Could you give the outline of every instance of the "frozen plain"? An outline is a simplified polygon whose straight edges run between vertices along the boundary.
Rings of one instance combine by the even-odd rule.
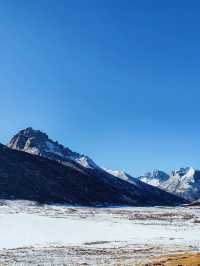
[[[155,256],[178,253],[187,251],[200,252],[200,207],[151,207],[119,208],[87,208],[52,205],[38,205],[33,202],[23,201],[0,201],[0,265],[112,265],[136,265],[147,262]]]

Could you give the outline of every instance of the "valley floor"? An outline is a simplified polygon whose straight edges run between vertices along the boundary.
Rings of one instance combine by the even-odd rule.
[[[16,201],[0,201],[0,265],[77,265],[138,265],[150,263],[157,256],[162,256],[200,251],[200,207],[178,207],[174,208],[148,207],[141,208],[137,207],[133,208],[89,208],[71,207],[55,205],[38,205],[32,202]]]

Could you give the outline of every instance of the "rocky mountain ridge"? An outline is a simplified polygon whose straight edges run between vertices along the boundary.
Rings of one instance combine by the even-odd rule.
[[[70,161],[68,160],[74,161],[85,167],[90,168],[94,168],[98,167],[89,157],[72,151],[71,149],[65,147],[57,142],[50,139],[47,134],[39,130],[34,130],[33,128],[29,127],[23,130],[22,130],[14,136],[8,144],[7,146],[12,149],[23,151],[32,154],[37,155],[48,158],[53,160],[62,161]]]
[[[88,157],[75,152],[52,140],[45,133],[29,128],[21,131],[13,137],[7,147],[0,145],[0,198],[29,199],[48,202],[61,202],[74,205],[95,206],[117,206],[121,205],[132,206],[175,205],[185,203],[186,201],[176,196],[147,184],[126,174],[123,178],[110,173],[97,165]]]
[[[194,201],[200,199],[200,171],[191,167],[187,167],[185,168],[181,168],[177,170],[173,170],[169,175],[161,171],[160,170],[159,175],[154,175],[152,172],[150,175],[146,175],[139,177],[141,181],[162,189],[169,192],[182,197],[190,201]]]

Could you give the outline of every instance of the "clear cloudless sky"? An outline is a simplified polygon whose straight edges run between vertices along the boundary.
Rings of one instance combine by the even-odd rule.
[[[190,165],[200,169],[200,14],[200,0],[171,0],[165,1],[153,0],[3,0],[0,3],[0,121],[1,125],[0,142],[7,143],[11,136],[19,130],[29,126],[47,132],[49,136],[76,151],[89,155],[101,166],[114,169],[122,169],[135,176],[156,168],[168,171],[172,169]]]

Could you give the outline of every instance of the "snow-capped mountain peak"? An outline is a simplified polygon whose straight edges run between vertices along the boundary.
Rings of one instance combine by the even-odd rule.
[[[181,168],[177,170],[172,171],[172,175],[179,175],[181,177],[191,178],[193,177],[195,173],[195,169],[191,167],[187,167],[185,168]]]
[[[137,178],[133,177],[125,172],[121,170],[113,170],[104,168],[104,172],[105,171],[110,174],[114,176],[119,178],[120,179],[132,184],[139,188],[144,187],[144,183],[142,182]]]
[[[139,177],[140,180],[147,183],[160,188],[166,191],[177,195],[183,197],[188,200],[192,201],[197,199],[200,198],[200,171],[195,169],[192,167],[184,167],[186,168],[181,168],[177,170],[172,170],[171,175],[167,175],[167,174],[161,171],[158,171],[163,174],[155,175],[153,174],[149,175],[145,175],[141,177]]]
[[[67,148],[60,144],[56,141],[51,140],[46,133],[44,133],[39,130],[34,130],[33,128],[29,127],[23,130],[22,130],[12,138],[8,146],[10,148],[23,151],[28,153],[45,157],[53,160],[62,161],[70,160],[74,161],[87,168],[94,168],[98,167],[89,157],[72,151],[71,149]]]
[[[140,180],[153,186],[158,186],[162,183],[169,179],[169,175],[167,174],[163,171],[156,169],[155,169],[151,172],[147,172],[149,173],[144,174],[144,176],[139,177]]]
[[[120,170],[113,170],[105,168],[103,169],[110,174],[126,181],[129,179],[129,178],[128,173],[127,175],[124,171]]]

